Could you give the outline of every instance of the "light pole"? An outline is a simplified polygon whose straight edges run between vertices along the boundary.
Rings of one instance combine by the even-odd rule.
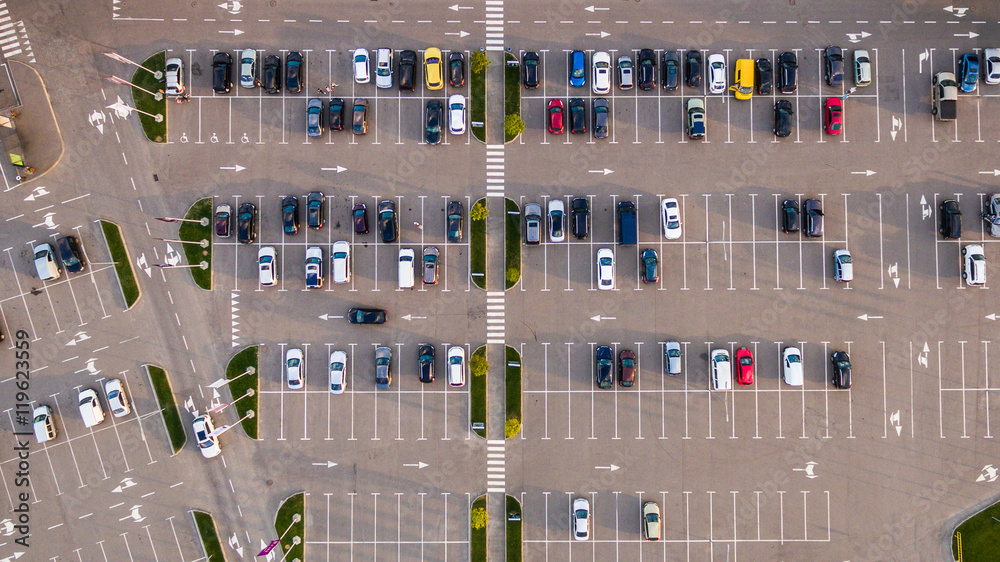
[[[247,419],[251,419],[255,417],[255,413],[253,410],[249,410],[246,415],[236,421],[236,423],[231,425],[225,425],[216,429],[209,435],[215,437],[220,436],[232,428],[236,425]]]
[[[204,227],[209,225],[209,220],[206,216],[200,219],[188,219],[184,218],[164,217],[154,217],[159,221],[171,223],[176,222],[191,222],[198,223]]]
[[[293,539],[293,546],[301,543],[301,538],[298,536],[294,536]],[[279,561],[279,562],[283,562],[287,556],[290,551],[291,553],[291,549],[289,549],[283,556]],[[295,559],[296,562],[299,559]]]
[[[153,118],[157,122],[163,122],[163,114],[158,114],[154,115],[152,114],[127,105],[123,103],[117,103],[106,106],[106,108],[115,110],[117,112],[137,112]]]
[[[208,411],[208,413],[212,414],[222,412],[230,406],[236,404],[240,400],[244,398],[254,396],[256,391],[253,389],[248,389],[246,393],[238,398],[235,399],[231,402],[226,404],[222,404]]]
[[[108,53],[104,53],[104,55],[117,61],[129,64],[131,64],[149,72],[153,75],[155,79],[160,80],[163,78],[163,72],[158,70],[154,71],[143,66],[123,56],[113,52]]]
[[[301,514],[297,513],[293,515],[292,521],[286,529],[281,535],[278,540],[280,546],[280,542],[284,537],[290,530],[292,526],[296,524],[302,520]],[[293,538],[293,545],[297,545],[301,543],[301,539],[298,535]],[[283,560],[287,555],[287,551],[283,556],[281,560]]]
[[[206,261],[202,261],[198,264],[153,264],[153,265],[162,269],[173,268],[199,268],[206,271],[209,267],[209,263]]]
[[[105,79],[113,83],[120,85],[126,85],[140,90],[154,97],[155,101],[161,101],[163,98],[163,94],[160,92],[153,92],[145,89],[122,78],[113,75],[109,77],[105,77]]]
[[[203,248],[207,248],[209,246],[209,242],[206,238],[199,241],[187,241],[174,239],[170,239],[158,238],[154,237],[154,239],[161,241],[167,242],[171,242],[183,244],[196,244]]]
[[[221,378],[206,386],[210,388],[217,389],[227,385],[243,376],[247,375],[251,375],[255,373],[256,369],[252,366],[247,368],[245,372],[231,379]]]

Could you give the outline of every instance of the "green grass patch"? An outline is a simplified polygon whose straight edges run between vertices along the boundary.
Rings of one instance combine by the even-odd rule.
[[[961,535],[961,550],[959,554],[957,537],[953,533],[952,540],[952,546],[955,559],[967,562],[983,562],[1000,560],[1000,503],[996,503],[971,517],[961,524],[955,531]]]
[[[517,285],[521,275],[521,218],[520,209],[516,202],[505,197],[505,288],[510,289]]]
[[[242,350],[231,359],[226,369],[226,379],[237,379],[227,385],[234,400],[239,399],[235,406],[240,419],[246,416],[249,411],[253,411],[255,415],[242,421],[242,426],[247,435],[254,440],[258,440],[259,412],[258,408],[259,394],[258,346],[254,345]],[[254,392],[253,396],[243,397],[251,388]],[[252,367],[253,373],[240,376]]]
[[[510,53],[505,53],[505,86],[504,90],[505,138],[505,143],[510,142],[516,138],[523,131],[524,125],[520,118],[521,110],[521,99],[520,66],[516,57]],[[511,128],[509,116],[517,116],[520,125]]]
[[[474,283],[482,289],[486,289],[486,268],[487,264],[486,255],[486,220],[487,216],[486,199],[482,198],[475,203],[470,211],[470,250],[471,270],[470,274]]]
[[[205,553],[207,562],[225,562],[225,558],[214,520],[210,514],[202,511],[192,511],[192,512]]]
[[[305,527],[304,522],[304,493],[298,493],[287,498],[278,509],[275,520],[275,526],[276,536],[281,537],[281,553],[285,556],[285,560],[304,560],[304,546],[305,542],[304,531]],[[293,522],[296,513],[299,517],[299,522]],[[295,540],[297,536],[299,540],[297,545]]]
[[[169,379],[164,369],[160,367],[147,364],[146,370],[155,394],[174,454],[178,453],[185,445],[187,436],[182,423],[174,397]]]
[[[512,420],[516,420],[516,431],[506,431],[506,437],[510,439],[520,432],[521,414],[521,375],[522,371],[521,362],[521,357],[517,349],[506,345],[505,382],[506,419],[509,428]]]
[[[131,309],[138,300],[141,293],[135,273],[132,267],[130,258],[122,236],[120,227],[113,222],[101,220],[101,225],[112,262],[115,262],[115,268],[127,309]]]
[[[483,428],[475,430],[480,437],[486,438],[487,410],[487,373],[478,374],[479,369],[473,368],[471,370],[473,376],[470,377],[471,424],[482,423]],[[470,366],[477,362],[486,363],[486,345],[476,348],[470,359]]]
[[[212,291],[212,256],[213,220],[212,198],[203,198],[190,207],[184,218],[192,220],[207,219],[205,227],[198,223],[182,222],[179,231],[179,239],[188,242],[208,241],[208,246],[204,248],[197,244],[182,244],[188,265],[197,265],[203,262],[209,263],[209,267],[205,269],[194,267],[188,268],[196,284],[203,289]]]
[[[470,560],[473,562],[487,562],[487,526],[482,519],[486,519],[481,514],[477,514],[477,510],[486,510],[486,496],[482,495],[473,502],[470,515]],[[478,524],[477,519],[483,524],[477,528]]]
[[[471,129],[474,136],[482,142],[486,143],[486,119],[487,115],[486,106],[486,75],[489,64],[475,64],[475,59],[481,55],[483,59],[486,57],[485,52],[475,52],[472,54],[473,64],[471,65],[470,82],[470,113]]]
[[[518,500],[514,496],[507,495],[506,498],[506,562],[521,562],[522,558],[522,535],[521,506]],[[511,515],[517,513],[517,521],[511,521]]]
[[[157,101],[155,97],[133,86],[131,90],[134,106],[138,110],[154,115],[163,115],[162,121],[158,122],[152,117],[138,113],[142,128],[147,138],[153,142],[162,143],[167,143],[167,97],[165,93],[161,100]],[[156,93],[165,89],[165,78],[157,80],[153,74],[142,68],[136,68],[131,79],[132,84],[150,92]],[[154,54],[141,63],[142,66],[153,71],[164,71],[166,64],[166,53],[162,51]]]

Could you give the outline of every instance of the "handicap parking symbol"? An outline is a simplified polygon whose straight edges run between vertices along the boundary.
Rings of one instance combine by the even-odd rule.
[[[189,140],[186,134],[187,133],[182,133],[179,139],[179,142],[184,143],[190,142],[189,141]]]

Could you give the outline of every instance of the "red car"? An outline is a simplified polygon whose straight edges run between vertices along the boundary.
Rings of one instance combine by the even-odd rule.
[[[564,131],[564,105],[562,101],[558,99],[554,99],[549,102],[548,107],[549,123],[548,128],[550,133],[556,135],[562,134]]]
[[[842,103],[839,97],[829,97],[825,103],[825,126],[827,134],[834,135],[841,135],[843,126],[842,115]]]
[[[754,381],[754,362],[752,353],[747,347],[741,347],[736,351],[737,375],[737,379],[740,385],[752,385]]]

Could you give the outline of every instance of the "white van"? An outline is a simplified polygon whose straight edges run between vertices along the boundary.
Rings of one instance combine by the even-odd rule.
[[[35,408],[33,412],[33,429],[37,443],[43,443],[55,439],[58,434],[52,419],[52,410],[48,405],[43,405]]]
[[[408,248],[400,248],[398,256],[398,281],[400,289],[413,289],[415,276],[414,267],[414,261],[415,255],[413,250]]]
[[[79,394],[79,409],[86,428],[90,428],[101,423],[105,420],[105,413],[98,398],[97,393],[91,389],[84,389]]]
[[[711,353],[711,378],[710,383],[712,391],[724,391],[731,390],[732,386],[732,373],[729,352],[723,349],[714,349]]]

